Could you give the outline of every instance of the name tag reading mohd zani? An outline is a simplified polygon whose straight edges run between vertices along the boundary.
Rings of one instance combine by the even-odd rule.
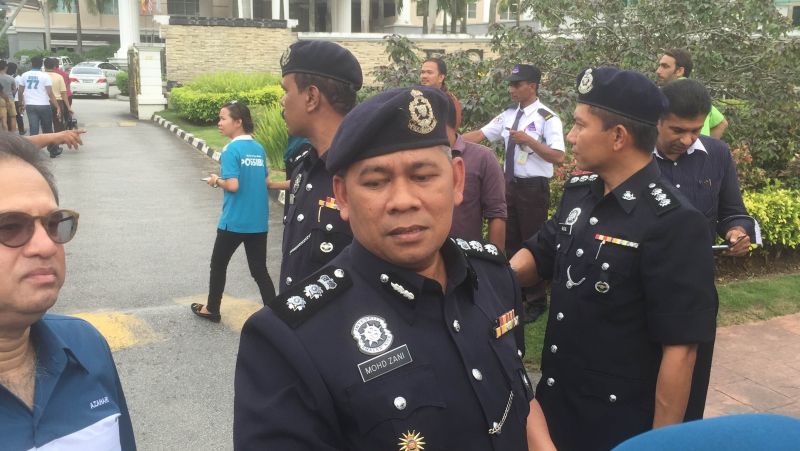
[[[385,353],[358,364],[358,368],[363,381],[366,382],[388,373],[412,362],[413,360],[408,349],[407,345],[404,344]]]

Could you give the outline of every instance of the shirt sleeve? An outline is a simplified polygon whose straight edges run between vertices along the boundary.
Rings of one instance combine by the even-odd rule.
[[[717,232],[720,237],[724,237],[728,230],[736,226],[742,227],[750,237],[751,242],[755,243],[755,224],[753,218],[747,217],[748,213],[743,201],[740,187],[736,171],[736,167],[727,144],[720,142],[724,147],[722,152],[720,152],[720,167],[724,169],[720,187],[717,217],[718,217]]]
[[[481,188],[481,199],[482,217],[489,219],[500,218],[507,219],[507,206],[505,196],[505,181],[503,172],[493,152],[486,149],[475,149],[481,152],[482,157],[483,177]]]
[[[53,83],[51,78],[48,75],[44,74],[40,78],[44,87],[48,87],[48,86],[52,87]]]
[[[714,106],[712,104],[708,117],[708,123],[710,129],[715,127],[725,120],[725,116]]]
[[[238,143],[234,141],[228,144],[227,149],[222,154],[220,158],[221,166],[221,172],[220,177],[223,179],[236,178],[238,179],[240,175],[240,165],[238,147]]]
[[[544,138],[544,143],[553,150],[565,151],[565,146],[563,134],[563,125],[561,120],[558,116],[554,116],[545,122],[543,134]]]
[[[652,340],[663,345],[695,344],[713,341],[716,331],[716,317],[718,305],[717,293],[714,283],[714,263],[711,248],[711,241],[705,216],[693,208],[681,207],[677,210],[666,213],[647,234],[641,246],[641,275],[646,304],[648,332]]]
[[[245,324],[242,331],[234,381],[234,422],[233,427],[234,451],[257,450],[330,451],[343,449],[339,426],[331,397],[313,363],[294,333],[268,309],[263,309],[251,317]]]
[[[504,113],[502,113],[497,116],[489,123],[480,129],[488,141],[493,142],[499,140],[502,136],[504,116]]]

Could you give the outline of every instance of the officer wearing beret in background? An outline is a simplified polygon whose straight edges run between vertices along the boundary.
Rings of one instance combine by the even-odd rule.
[[[522,242],[537,232],[547,219],[550,200],[549,180],[553,175],[553,164],[563,163],[565,151],[561,119],[538,99],[541,71],[536,67],[520,63],[513,68],[507,80],[509,84],[508,91],[514,103],[507,109],[482,128],[463,135],[464,140],[477,143],[484,139],[494,142],[502,139],[506,149],[505,170],[507,213],[506,230],[506,251],[510,256],[520,249]],[[546,298],[545,283],[526,289],[524,322],[532,322],[546,310]]]
[[[307,277],[337,255],[353,238],[347,223],[340,218],[337,203],[332,191],[332,176],[325,168],[326,155],[334,135],[343,118],[356,104],[356,92],[362,87],[362,73],[360,65],[352,53],[335,43],[324,41],[299,41],[289,47],[281,59],[284,116],[289,134],[307,138],[313,147],[302,150],[288,162],[289,182],[285,205],[281,271],[278,292],[283,292],[295,282]]]
[[[362,103],[345,118],[332,144],[325,166],[334,176],[334,190],[343,217],[350,222],[354,235],[353,243],[319,272],[291,287],[266,308],[252,316],[243,327],[235,378],[234,437],[235,449],[326,450],[424,450],[526,450],[526,422],[546,432],[540,410],[528,410],[534,392],[522,364],[523,355],[518,314],[514,307],[520,291],[504,255],[494,245],[448,238],[453,209],[462,199],[464,168],[460,158],[451,158],[445,129],[448,98],[440,90],[426,87],[389,90]]]
[[[552,298],[542,355],[542,375],[536,394],[555,445],[560,450],[608,450],[625,439],[652,428],[683,421],[690,388],[697,344],[714,339],[717,298],[713,280],[713,259],[707,221],[676,188],[662,178],[652,153],[657,137],[656,124],[668,101],[655,85],[639,73],[607,67],[584,70],[577,78],[578,102],[574,114],[575,123],[568,136],[579,168],[593,173],[569,178],[559,209],[538,233],[510,260],[524,286],[542,279],[552,279]]]

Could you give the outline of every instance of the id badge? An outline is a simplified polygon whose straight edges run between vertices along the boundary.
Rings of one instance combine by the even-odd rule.
[[[527,162],[528,157],[528,153],[524,151],[516,150],[516,158],[515,160],[516,164],[523,165]]]

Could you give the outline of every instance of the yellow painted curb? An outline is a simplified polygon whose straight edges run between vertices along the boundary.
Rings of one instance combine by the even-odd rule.
[[[232,297],[227,294],[223,296],[220,312],[222,318],[221,322],[228,328],[236,332],[240,332],[245,321],[253,314],[263,307],[263,303],[250,300]],[[200,295],[176,299],[175,303],[186,305],[190,305],[194,303],[206,304],[207,300],[207,294]],[[187,307],[187,316],[194,316]]]
[[[159,336],[145,321],[131,314],[115,312],[95,312],[87,313],[76,313],[71,315],[85,320],[93,325],[106,339],[112,351],[120,350],[134,346],[153,342],[158,340]]]

